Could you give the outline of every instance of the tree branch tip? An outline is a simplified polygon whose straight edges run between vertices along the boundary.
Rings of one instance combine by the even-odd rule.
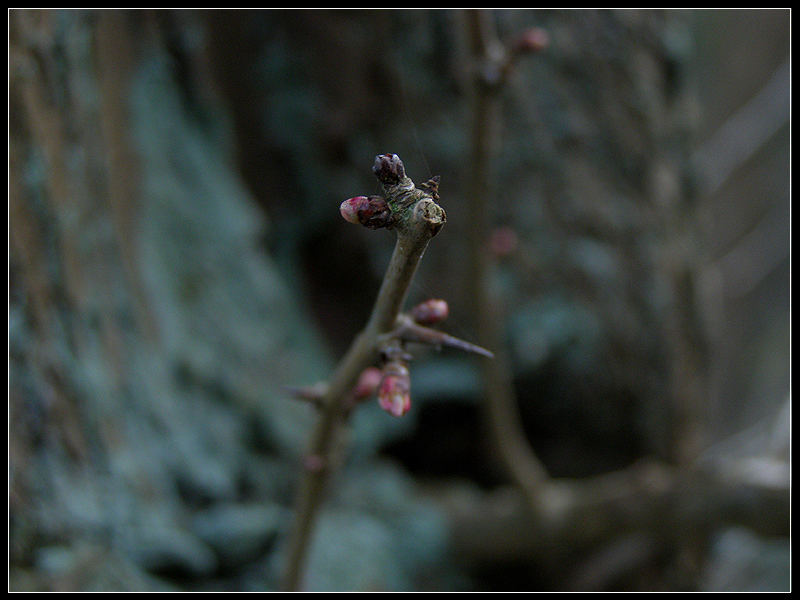
[[[406,175],[403,163],[398,155],[391,153],[376,155],[372,169],[374,173],[381,183],[388,184],[395,184],[402,180]]]

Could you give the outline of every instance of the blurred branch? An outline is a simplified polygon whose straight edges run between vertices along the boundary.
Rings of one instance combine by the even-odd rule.
[[[752,470],[711,465],[701,468],[677,469],[656,463],[642,463],[614,473],[577,481],[562,480],[549,482],[542,487],[540,507],[532,507],[522,496],[505,492],[467,498],[461,497],[449,506],[453,549],[466,564],[488,564],[528,558],[557,562],[572,553],[642,531],[655,535],[660,542],[669,545],[700,532],[707,532],[724,525],[740,525],[766,536],[789,535],[789,464],[783,461],[780,476],[767,479],[754,476]]]
[[[511,369],[506,354],[501,326],[503,320],[499,317],[495,299],[490,295],[490,256],[487,250],[491,225],[490,210],[493,197],[490,184],[492,159],[496,154],[500,124],[500,102],[498,93],[517,53],[505,49],[496,37],[490,12],[485,11],[467,11],[465,15],[465,27],[470,47],[470,64],[474,71],[472,79],[473,104],[470,146],[468,200],[469,221],[468,246],[469,268],[467,289],[471,299],[479,340],[495,352],[494,361],[482,361],[487,413],[493,442],[507,471],[532,502],[536,501],[538,489],[548,476],[544,467],[533,453],[522,429],[513,384]],[[539,42],[532,50],[541,49],[545,37],[541,35],[532,37]],[[512,48],[520,48],[522,44],[513,44]]]
[[[697,149],[692,157],[692,161],[704,177],[704,194],[711,195],[720,189],[731,176],[740,168],[782,127],[788,122],[790,105],[790,77],[789,64],[786,62],[778,67],[764,87],[756,95],[737,111],[707,140]]]
[[[305,469],[297,501],[294,525],[291,534],[283,584],[285,590],[295,590],[299,587],[314,521],[321,505],[324,485],[333,468],[333,461],[341,427],[353,406],[349,397],[359,377],[381,354],[384,361],[384,372],[378,388],[381,406],[396,416],[404,415],[410,403],[408,370],[406,364],[408,357],[403,348],[403,340],[399,338],[398,325],[407,322],[400,312],[408,292],[409,286],[430,239],[437,234],[446,221],[444,210],[435,202],[436,189],[424,185],[419,188],[406,176],[403,164],[396,155],[387,154],[377,156],[373,170],[383,187],[386,198],[356,196],[343,202],[340,211],[346,220],[372,228],[387,227],[397,230],[397,242],[370,317],[364,329],[358,334],[328,382],[312,389],[311,395],[320,407],[321,416],[312,435],[310,447],[304,463]],[[438,336],[434,343],[442,343]]]
[[[719,270],[724,281],[725,295],[734,298],[742,297],[752,290],[788,257],[789,247],[786,206],[781,204],[773,204],[767,214],[727,252],[706,268]]]

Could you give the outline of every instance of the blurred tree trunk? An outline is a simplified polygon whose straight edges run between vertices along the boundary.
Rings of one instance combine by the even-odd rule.
[[[252,478],[251,443],[262,444],[260,463],[296,454],[308,419],[306,409],[286,403],[280,385],[314,378],[326,362],[294,299],[258,245],[265,224],[236,174],[201,47],[193,44],[194,14],[159,11],[10,11],[10,533],[12,565],[37,565],[42,546],[90,547],[92,556],[108,558],[36,585],[36,589],[84,589],[127,572],[130,580],[113,582],[114,589],[168,588],[148,578],[145,571],[211,576],[215,568],[215,553],[186,526],[187,508],[247,500],[241,489],[257,490],[270,479]]]
[[[78,361],[89,352],[104,356],[103,366],[114,385],[123,385],[129,374],[130,348],[125,338],[138,337],[155,341],[157,333],[148,296],[136,265],[138,252],[137,197],[140,181],[136,159],[130,150],[128,117],[124,109],[131,63],[135,58],[131,24],[123,13],[56,13],[48,11],[12,11],[10,18],[10,179],[11,287],[12,306],[22,308],[30,343],[25,358],[31,385],[40,394],[25,394],[12,384],[11,413],[15,426],[13,466],[18,467],[33,441],[19,438],[31,432],[32,418],[42,436],[58,438],[76,462],[90,461],[95,440],[88,439],[86,406],[81,406],[66,356]],[[24,498],[19,479],[12,477],[12,497]]]
[[[11,42],[11,182],[11,211],[16,291],[24,287],[34,315],[34,325],[44,341],[53,341],[59,325],[78,353],[86,346],[82,327],[68,321],[55,323],[53,306],[61,306],[63,314],[81,318],[93,310],[91,297],[132,299],[115,308],[131,315],[129,330],[152,339],[157,335],[141,278],[135,264],[138,251],[137,210],[138,165],[126,137],[131,132],[124,102],[134,49],[130,26],[123,14],[114,12],[68,16],[45,11],[12,13]],[[102,347],[121,369],[120,322],[110,319],[97,323]]]

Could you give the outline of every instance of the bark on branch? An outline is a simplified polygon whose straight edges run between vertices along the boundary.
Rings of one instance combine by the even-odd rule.
[[[311,532],[323,497],[324,487],[332,469],[331,458],[338,441],[341,425],[352,407],[347,398],[362,372],[374,363],[379,352],[381,343],[396,328],[410,284],[429,241],[437,234],[446,221],[445,211],[435,201],[436,189],[429,186],[416,187],[413,181],[406,175],[402,161],[394,153],[376,156],[372,171],[382,184],[389,211],[382,225],[397,232],[396,245],[370,317],[364,329],[357,336],[329,380],[317,402],[321,408],[320,418],[312,434],[306,462],[306,467],[297,500],[295,519],[290,539],[283,585],[285,590],[295,590],[299,587]],[[359,210],[349,212],[343,203],[342,213],[345,218],[352,217],[366,226],[374,228],[373,212],[365,221],[359,219]],[[363,204],[361,196],[349,200],[350,205]]]
[[[746,462],[690,468],[676,468],[657,462],[643,462],[621,471],[582,480],[552,480],[541,487],[538,506],[533,506],[519,493],[497,493],[465,500],[463,496],[449,508],[453,548],[460,561],[473,566],[524,560],[544,560],[555,563],[568,555],[637,532],[656,537],[655,543],[673,545],[685,538],[711,532],[722,526],[743,526],[765,536],[786,536],[789,532],[789,466],[785,461],[773,460],[768,467],[762,464],[757,469],[749,468]]]

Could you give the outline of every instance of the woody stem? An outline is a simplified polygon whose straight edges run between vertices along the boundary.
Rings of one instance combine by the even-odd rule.
[[[428,195],[420,192],[410,204],[408,186],[384,185],[388,201],[398,204],[396,244],[370,317],[365,327],[356,337],[336,368],[321,399],[321,415],[312,433],[307,456],[314,456],[318,468],[305,470],[297,497],[294,520],[290,535],[287,559],[282,587],[287,591],[296,591],[299,586],[316,517],[322,504],[324,487],[332,472],[331,458],[347,413],[346,396],[354,386],[361,372],[374,361],[379,339],[394,328],[418,265],[431,238],[438,232],[445,220],[444,211]]]

